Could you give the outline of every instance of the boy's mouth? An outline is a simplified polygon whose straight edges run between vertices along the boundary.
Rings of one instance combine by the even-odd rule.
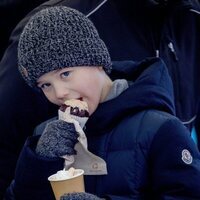
[[[79,98],[78,99],[78,100],[83,101],[83,98],[81,97]]]
[[[70,108],[70,114],[81,117],[89,117],[89,113],[88,110],[84,109],[81,109],[77,104],[77,106],[75,105],[71,106],[73,105],[62,104],[59,109],[63,112],[65,112],[68,107]],[[83,101],[83,98],[81,97],[77,99],[74,100],[77,101],[75,100]]]
[[[60,110],[63,112],[65,112],[66,108],[69,107],[68,105],[64,104],[62,104],[59,109]]]

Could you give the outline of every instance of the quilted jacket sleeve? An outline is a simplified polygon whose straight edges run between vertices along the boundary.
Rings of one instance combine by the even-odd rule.
[[[200,199],[200,154],[197,147],[193,141],[190,137],[189,133],[185,127],[176,119],[172,119],[164,123],[160,128],[158,132],[155,136],[151,146],[150,155],[150,170],[152,171],[151,175],[152,187],[153,194],[160,200],[181,200],[183,199],[187,200],[191,200]]]
[[[39,136],[35,136],[27,139],[27,140],[22,150],[18,161],[16,170],[15,175],[15,179],[10,186],[7,191],[5,199],[8,200],[18,199],[23,200],[28,200],[26,199],[32,200],[43,199],[50,200],[55,199],[49,182],[47,178],[59,170],[63,169],[63,164],[64,162],[62,158],[52,159],[46,159],[41,157],[36,154],[34,150],[38,140]]]

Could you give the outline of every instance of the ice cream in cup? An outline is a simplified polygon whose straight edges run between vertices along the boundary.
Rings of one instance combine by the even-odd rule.
[[[55,196],[56,200],[59,200],[62,195],[66,193],[81,192],[85,192],[84,184],[84,180],[83,176],[84,172],[82,169],[77,169],[71,168],[68,170],[61,170],[54,174],[48,177],[48,181],[49,180],[53,191]]]

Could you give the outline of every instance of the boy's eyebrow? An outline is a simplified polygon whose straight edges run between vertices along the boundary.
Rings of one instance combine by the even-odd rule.
[[[67,71],[65,70],[70,71],[70,69],[68,68],[64,68],[60,69],[54,70],[54,74],[55,73],[62,71]]]
[[[58,69],[53,72],[56,73],[62,70],[63,69]]]
[[[37,85],[48,82],[49,81],[43,80],[39,81],[38,79],[36,82]]]
[[[62,69],[58,69],[53,71],[53,73],[56,73],[60,71],[64,70],[63,67]],[[37,82],[36,80],[37,85],[41,83],[41,82],[37,80]],[[70,71],[70,69],[67,70]],[[65,68],[65,70],[66,70],[66,69]]]

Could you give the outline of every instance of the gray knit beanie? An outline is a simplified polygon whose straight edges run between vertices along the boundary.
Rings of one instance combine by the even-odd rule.
[[[23,77],[29,86],[35,87],[37,79],[44,74],[54,70],[61,69],[66,67],[83,66],[102,66],[108,74],[111,70],[111,61],[109,53],[104,43],[100,38],[96,29],[92,22],[83,14],[76,10],[63,6],[57,6],[44,9],[35,14],[26,25],[20,37],[18,47],[18,67]]]
[[[75,193],[67,193],[61,196],[60,199],[61,200],[104,200],[101,198],[97,197],[97,196],[90,193],[82,192],[77,193],[79,192],[77,192],[73,192]]]

